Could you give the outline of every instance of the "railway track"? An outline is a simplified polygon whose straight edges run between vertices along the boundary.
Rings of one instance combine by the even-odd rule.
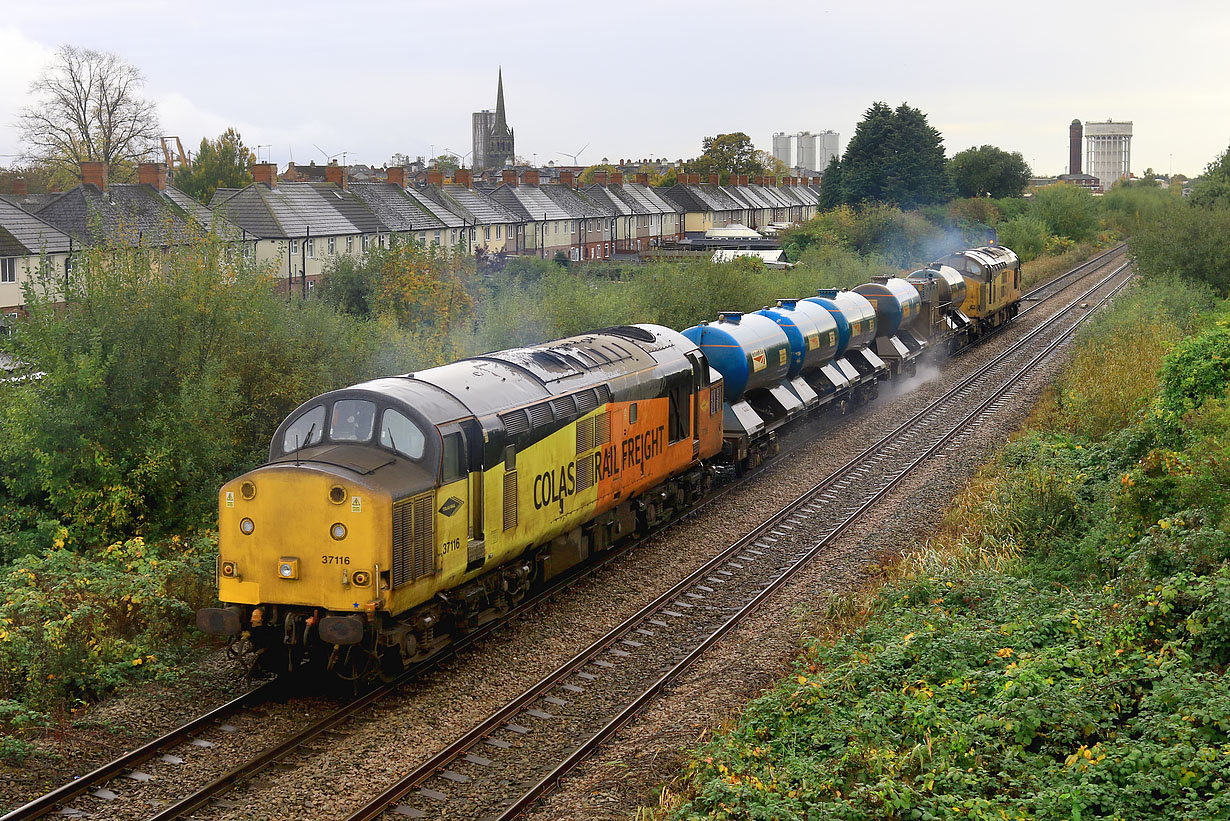
[[[626,723],[725,634],[748,617],[793,576],[818,557],[857,520],[921,466],[957,448],[986,421],[1017,400],[1034,368],[1071,340],[1078,326],[1131,280],[1125,263],[1023,338],[772,517],[593,644],[488,717],[347,817],[347,821],[372,821],[381,817],[517,818]]]
[[[311,751],[309,744],[322,736],[335,731],[428,670],[482,641],[494,630],[581,578],[597,571],[640,543],[634,540],[604,554],[601,560],[571,573],[526,600],[502,619],[468,634],[446,650],[414,666],[403,675],[325,714],[300,730],[288,733],[284,739],[217,777],[206,777],[203,785],[181,798],[169,800],[145,797],[128,789],[128,785],[154,780],[155,776],[140,769],[149,762],[156,762],[155,767],[179,767],[190,757],[192,748],[211,748],[216,745],[206,737],[242,733],[247,720],[263,720],[258,707],[281,694],[275,683],[263,685],[73,781],[1,817],[0,821],[16,821],[41,817],[54,811],[65,817],[83,817],[111,807],[112,802],[136,801],[158,821],[185,816],[211,804],[223,809],[235,805],[221,797],[276,762],[285,762],[299,750]],[[1025,313],[1065,288],[1075,278],[1088,275],[1122,251],[1122,245],[1088,261],[1024,295],[1037,301],[1021,313]],[[606,643],[620,646],[598,648],[616,659],[646,646],[647,642],[624,636]],[[712,494],[704,503],[686,512],[664,527],[699,514],[745,481],[735,479]],[[718,556],[696,578],[707,579],[701,588],[728,583]],[[403,797],[435,774],[449,782],[448,770],[435,756],[430,772],[422,768],[425,777],[401,793]],[[693,611],[699,602],[691,597],[699,591],[683,590],[676,611]],[[513,735],[528,736],[531,727],[503,721]],[[648,639],[658,635],[651,627],[631,628],[635,635]],[[763,552],[752,542],[745,561],[750,566],[760,559],[755,552]],[[473,760],[492,761],[475,753],[466,753],[469,766],[490,766]],[[88,810],[75,807],[74,800],[91,795]],[[398,804],[405,814],[413,816],[416,808]],[[577,746],[585,742],[585,732],[576,733]],[[580,700],[574,699],[568,704],[547,703],[562,709]],[[604,666],[597,658],[592,666],[601,670]],[[529,711],[525,714],[531,718],[546,720]],[[571,693],[566,682],[560,682],[564,692]],[[577,677],[585,682],[585,671],[578,671]],[[438,792],[426,787],[425,797]],[[450,783],[461,785],[470,781],[459,779]],[[384,807],[400,799],[386,799]],[[694,578],[679,585],[697,584]],[[557,714],[536,710],[554,718]],[[634,633],[638,629],[655,634]],[[487,747],[502,748],[484,741]],[[701,608],[711,613],[709,604]]]

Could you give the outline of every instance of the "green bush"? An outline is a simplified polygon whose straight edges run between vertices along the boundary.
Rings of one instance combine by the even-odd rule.
[[[68,284],[66,309],[58,308],[57,281],[27,289],[28,317],[2,347],[40,376],[7,385],[0,397],[0,555],[12,558],[28,548],[26,534],[65,525],[71,544],[107,543],[140,534],[152,537],[206,527],[213,519],[218,485],[262,459],[275,426],[304,398],[387,370],[398,349],[398,339],[376,325],[347,319],[317,300],[291,300],[275,293],[269,276],[206,239],[159,254],[143,249],[96,249],[79,254]]]
[[[130,680],[173,675],[186,650],[186,629],[196,608],[212,601],[216,540],[209,536],[147,544],[140,536],[93,552],[74,552],[63,547],[63,531],[59,540],[40,555],[26,556],[0,575],[0,682],[4,693],[26,707],[41,710],[61,709],[80,700],[95,698]]]
[[[1023,262],[1033,261],[1047,252],[1047,243],[1050,236],[1046,224],[1040,218],[1026,215],[1021,215],[997,225],[997,243],[1015,251]]]
[[[1030,214],[1042,220],[1052,234],[1077,242],[1093,238],[1097,230],[1099,219],[1098,204],[1087,189],[1066,183],[1059,183],[1040,188],[1035,193],[1030,203]]]

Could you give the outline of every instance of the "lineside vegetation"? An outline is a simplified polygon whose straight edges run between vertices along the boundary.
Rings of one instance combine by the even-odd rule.
[[[717,266],[706,259],[638,265],[570,265],[529,258],[490,260],[408,244],[337,261],[310,300],[287,299],[270,275],[204,232],[197,242],[171,249],[98,248],[79,254],[67,281],[35,283],[25,296],[30,315],[0,349],[28,367],[0,386],[0,757],[21,758],[49,721],[130,681],[177,676],[199,638],[186,626],[194,609],[209,604],[217,543],[213,528],[218,485],[262,461],[274,427],[304,398],[377,375],[408,372],[463,356],[627,322],[656,322],[680,328],[728,309],[754,310],[778,298],[864,282],[874,275],[911,270],[955,246],[982,243],[1000,207],[986,200],[965,200],[912,213],[880,206],[830,211],[786,237],[797,267],[773,272],[747,260]],[[1097,232],[1061,246],[1068,255],[1041,257],[1029,267],[1066,266],[1122,229],[1106,212]]]

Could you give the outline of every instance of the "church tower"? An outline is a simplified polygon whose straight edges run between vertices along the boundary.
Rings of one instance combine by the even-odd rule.
[[[515,156],[514,130],[507,125],[501,67],[498,76],[497,101],[494,120],[486,140],[484,162],[486,168],[499,169],[513,165]]]

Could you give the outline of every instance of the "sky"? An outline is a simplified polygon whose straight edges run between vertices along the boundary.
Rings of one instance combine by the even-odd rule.
[[[164,134],[179,136],[189,149],[233,126],[264,161],[306,163],[344,154],[348,163],[385,164],[395,152],[424,157],[451,151],[469,161],[471,112],[494,107],[497,68],[503,67],[509,124],[515,129],[517,153],[532,161],[587,164],[641,157],[689,158],[699,154],[703,137],[741,130],[767,151],[774,132],[837,130],[844,145],[872,101],[919,107],[944,136],[949,155],[982,143],[1021,153],[1038,175],[1066,173],[1071,119],[1133,121],[1132,170],[1198,174],[1230,141],[1230,4],[1216,0],[965,2],[778,0],[767,5],[723,0],[620,0],[614,3],[552,0],[403,0],[171,3],[152,0],[13,0],[0,16],[0,166],[13,162],[24,151],[15,123],[19,109],[33,102],[28,86],[61,43],[117,53],[144,73],[146,96],[156,101]]]

